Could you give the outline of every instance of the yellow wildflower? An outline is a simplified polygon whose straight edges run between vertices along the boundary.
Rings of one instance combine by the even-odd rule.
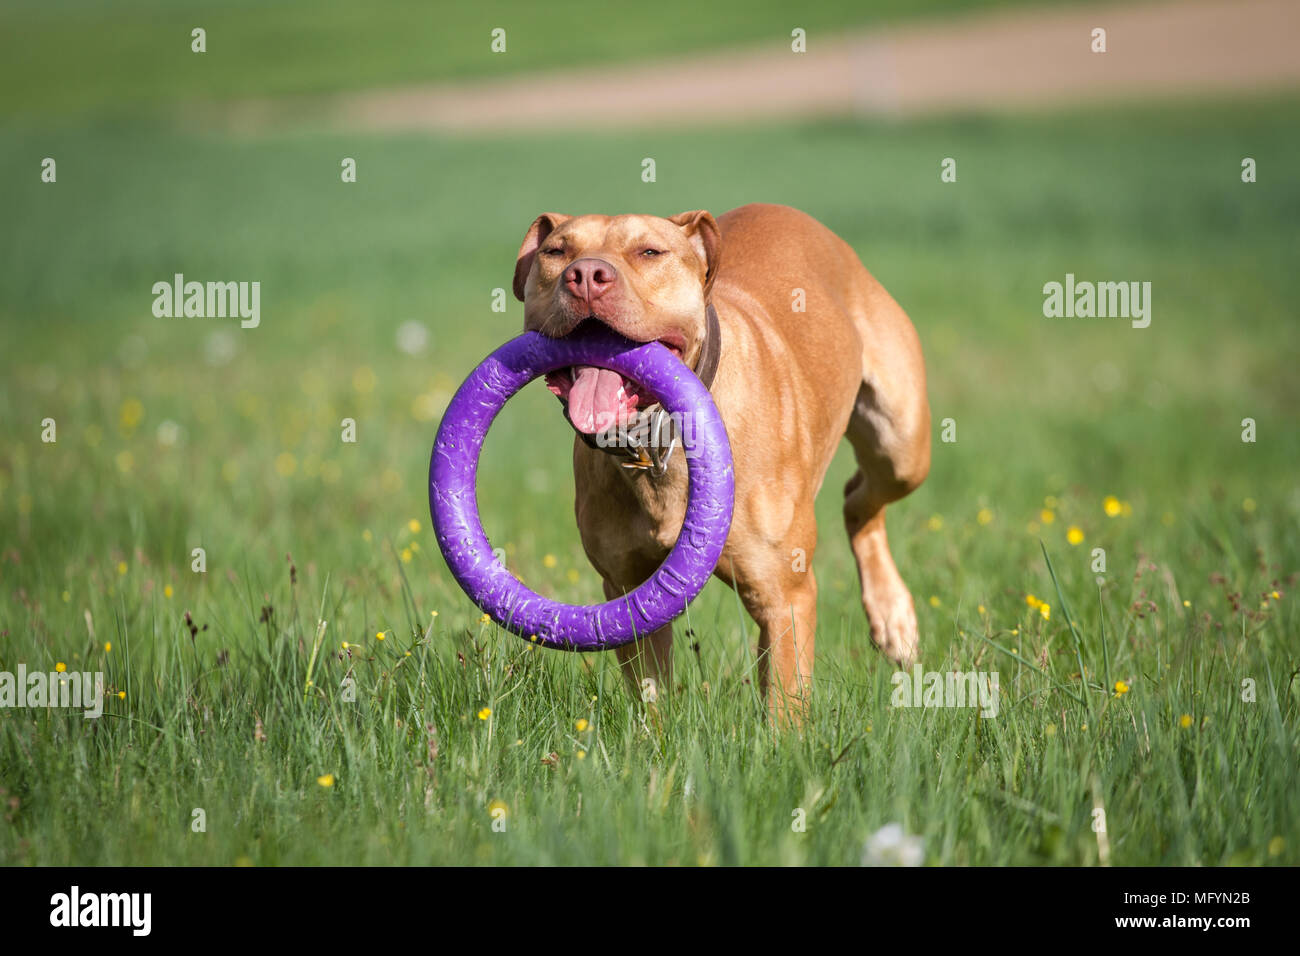
[[[142,403],[137,399],[129,398],[120,406],[119,417],[120,425],[123,431],[130,432],[139,424],[143,417],[144,411]]]

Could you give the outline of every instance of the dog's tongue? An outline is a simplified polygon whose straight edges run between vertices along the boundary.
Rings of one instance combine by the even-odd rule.
[[[568,396],[568,414],[575,428],[586,434],[595,434],[603,432],[616,424],[620,410],[624,403],[622,375],[614,371],[592,366],[576,366],[574,374],[574,381]]]

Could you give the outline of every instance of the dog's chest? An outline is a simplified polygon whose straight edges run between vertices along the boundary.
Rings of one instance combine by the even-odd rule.
[[[666,553],[676,543],[685,515],[688,485],[684,467],[671,466],[663,476],[656,478],[643,474],[628,477],[640,510],[645,519],[641,532],[649,537],[657,547]]]

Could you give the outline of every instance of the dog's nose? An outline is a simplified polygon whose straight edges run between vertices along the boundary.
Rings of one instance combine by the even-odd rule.
[[[565,286],[572,295],[590,304],[605,293],[616,283],[618,273],[608,261],[595,258],[582,258],[571,263],[562,275]]]

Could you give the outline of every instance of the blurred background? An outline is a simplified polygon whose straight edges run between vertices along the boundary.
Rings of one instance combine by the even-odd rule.
[[[422,607],[441,607],[452,624],[478,617],[447,576],[427,528],[425,468],[448,395],[482,355],[521,329],[523,308],[508,295],[517,244],[538,212],[715,212],[756,200],[803,208],[843,236],[913,318],[925,347],[937,440],[928,484],[890,513],[895,553],[919,604],[928,641],[954,632],[953,609],[981,602],[1016,608],[1042,569],[1039,538],[1055,549],[1104,544],[1131,570],[1140,553],[1182,556],[1190,580],[1226,562],[1252,574],[1260,550],[1294,559],[1300,123],[1296,4],[1268,0],[1093,4],[968,0],[628,4],[154,0],[10,0],[0,11],[0,540],[6,622],[44,638],[72,628],[82,603],[116,607],[126,626],[152,627],[164,599],[217,609],[237,578],[250,596],[283,586],[286,551],[318,594],[332,575],[367,631],[383,624],[407,575]],[[548,393],[535,384],[496,423],[485,458],[479,494],[486,527],[521,576],[540,591],[579,602],[600,596],[572,523],[571,434]],[[852,468],[844,451],[827,479],[819,556],[825,645],[869,654],[848,549],[840,540],[838,489]],[[1065,277],[1152,282],[1153,323],[1142,331],[1119,319],[1045,319],[1041,286]],[[152,285],[181,272],[189,279],[261,282],[261,326],[214,318],[154,318]],[[706,651],[744,660],[751,639],[728,594],[711,585],[697,611],[718,633]],[[189,574],[191,548],[207,548],[209,574]],[[340,443],[342,418],[357,420],[357,444]],[[957,443],[937,443],[944,418],[956,422]],[[1241,442],[1245,417],[1258,422],[1258,443]],[[41,442],[43,419],[57,421],[57,444]],[[943,159],[956,159],[957,182],[940,181]],[[1242,182],[1243,158],[1256,160],[1258,182]],[[44,158],[57,161],[57,182],[42,182]],[[507,289],[507,311],[492,311],[495,289]],[[346,158],[356,160],[356,183],[340,178]],[[643,159],[655,159],[655,181],[642,181]],[[1088,580],[1083,559],[1065,573]]]

